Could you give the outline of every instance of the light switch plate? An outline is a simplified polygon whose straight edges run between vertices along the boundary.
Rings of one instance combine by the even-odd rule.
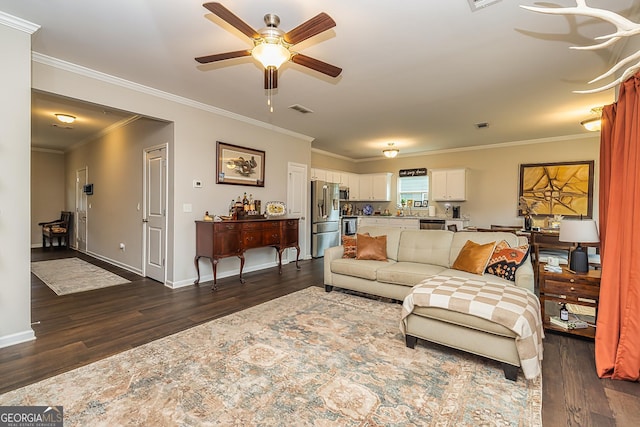
[[[184,205],[183,203],[183,212],[188,213],[192,212],[192,204],[185,203]]]

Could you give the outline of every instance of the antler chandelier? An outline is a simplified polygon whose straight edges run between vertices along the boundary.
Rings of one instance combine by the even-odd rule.
[[[586,0],[576,0],[577,7],[555,8],[547,8],[526,6],[520,5],[524,9],[540,13],[562,15],[579,15],[597,18],[612,24],[617,28],[617,32],[607,35],[596,37],[595,40],[605,40],[601,43],[589,46],[572,46],[571,49],[582,50],[595,50],[608,47],[613,45],[624,37],[629,37],[640,34],[640,24],[629,20],[609,10],[590,7],[586,4]],[[623,67],[634,61],[638,61],[635,64],[631,65],[623,72],[621,76],[614,81],[604,86],[595,89],[579,91],[574,91],[574,93],[586,94],[600,92],[614,87],[628,78],[640,69],[640,49],[639,51],[621,60],[606,72],[587,83],[591,84],[610,76]]]

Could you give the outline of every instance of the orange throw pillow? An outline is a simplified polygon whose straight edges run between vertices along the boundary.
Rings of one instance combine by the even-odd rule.
[[[454,269],[476,274],[482,275],[486,268],[495,246],[496,242],[492,242],[481,245],[472,241],[468,240],[463,247],[460,252],[452,267]]]
[[[357,244],[356,259],[361,260],[372,260],[387,261],[386,249],[387,243],[387,235],[375,236],[375,237],[363,234],[357,234]]]

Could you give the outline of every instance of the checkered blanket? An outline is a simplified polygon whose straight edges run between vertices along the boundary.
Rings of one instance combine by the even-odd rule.
[[[518,287],[470,279],[446,276],[435,276],[424,280],[413,288],[411,293],[404,300],[402,312],[401,331],[406,335],[406,317],[413,312],[414,306],[442,308],[479,317],[499,324],[511,330],[517,335],[515,342],[523,373],[527,379],[533,379],[541,373],[541,361],[543,357],[543,347],[542,340],[544,336],[542,325],[539,300],[533,293]]]

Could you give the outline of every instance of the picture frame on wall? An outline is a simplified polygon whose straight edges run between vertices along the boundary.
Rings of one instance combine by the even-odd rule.
[[[544,215],[549,216],[560,215],[564,217],[593,218],[593,198],[594,160],[580,161],[528,164],[520,164],[519,200],[523,202],[528,206],[534,206],[533,215]],[[520,208],[518,213],[521,217],[524,213]]]
[[[265,151],[229,144],[219,141],[216,142],[217,163],[216,184],[244,185],[249,186],[264,187],[265,175]]]

